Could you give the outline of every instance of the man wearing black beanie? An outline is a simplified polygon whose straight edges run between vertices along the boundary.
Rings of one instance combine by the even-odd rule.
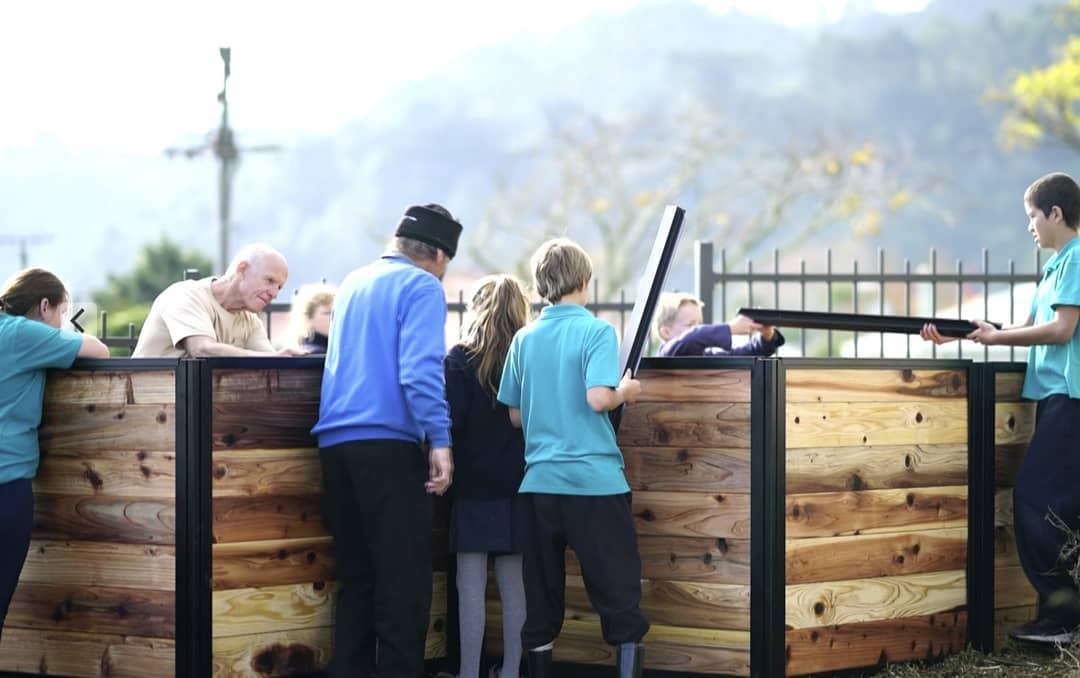
[[[453,471],[449,411],[445,396],[444,374],[446,303],[441,280],[456,251],[462,225],[440,204],[409,206],[399,222],[389,252],[346,277],[335,300],[322,384],[319,420],[311,433],[318,437],[328,521],[334,540],[337,576],[341,586],[337,595],[334,655],[329,667],[330,678],[360,677],[415,678],[423,674],[426,634],[432,595],[432,508],[429,493],[442,495],[449,487]],[[430,455],[423,453],[425,439],[430,445]]]

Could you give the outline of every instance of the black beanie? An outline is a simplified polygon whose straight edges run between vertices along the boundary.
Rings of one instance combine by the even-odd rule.
[[[458,222],[429,207],[415,205],[407,208],[395,232],[395,236],[408,238],[428,244],[443,250],[451,259],[455,256],[459,237],[462,231],[462,225]]]

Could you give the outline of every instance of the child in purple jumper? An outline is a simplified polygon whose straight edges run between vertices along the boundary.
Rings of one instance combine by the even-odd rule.
[[[773,326],[759,324],[744,316],[738,315],[728,324],[703,324],[702,301],[690,295],[678,293],[663,293],[658,302],[655,314],[655,333],[662,343],[656,355],[663,357],[688,356],[770,356],[786,342],[784,336]],[[732,348],[732,335],[752,335],[749,343]]]

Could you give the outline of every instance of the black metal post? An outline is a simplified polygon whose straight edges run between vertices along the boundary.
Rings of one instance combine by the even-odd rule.
[[[769,358],[756,360],[751,372],[751,609],[750,672],[752,677],[771,678],[785,675],[785,481],[784,477],[785,457],[784,370],[781,360]]]
[[[992,363],[971,364],[968,381],[968,513],[967,576],[967,629],[968,643],[977,651],[988,652],[993,650],[994,621],[995,451],[994,437],[995,369]]]

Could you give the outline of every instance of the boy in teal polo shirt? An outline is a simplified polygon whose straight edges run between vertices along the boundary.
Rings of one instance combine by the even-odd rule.
[[[650,627],[640,610],[640,560],[623,461],[607,412],[635,399],[641,385],[627,375],[619,378],[617,337],[613,327],[584,309],[593,265],[584,250],[567,239],[555,239],[542,244],[531,259],[536,290],[553,305],[544,308],[538,319],[516,333],[506,359],[497,399],[509,407],[511,420],[524,430],[526,471],[520,489],[530,532],[523,551],[526,615],[521,642],[527,653],[530,678],[552,677],[552,648],[562,626],[565,604],[565,551],[568,544],[577,554],[588,596],[600,617],[604,640],[617,648],[618,676],[641,676],[642,664],[642,638]]]
[[[1037,619],[1010,630],[1011,638],[1040,643],[1067,643],[1080,623],[1080,593],[1066,570],[1071,564],[1058,562],[1065,534],[1046,519],[1053,513],[1074,531],[1080,528],[1080,334],[1076,330],[1080,313],[1080,241],[1077,230],[1080,225],[1080,186],[1067,174],[1057,173],[1040,177],[1024,193],[1024,208],[1029,219],[1028,228],[1038,246],[1055,251],[1044,267],[1027,320],[1023,325],[999,330],[981,320],[974,321],[979,327],[966,338],[987,345],[1030,346],[1022,397],[1037,401],[1035,429],[1014,486],[1014,519],[1017,551],[1025,574],[1039,595]],[[925,327],[923,337],[940,343],[944,340],[932,325]]]

